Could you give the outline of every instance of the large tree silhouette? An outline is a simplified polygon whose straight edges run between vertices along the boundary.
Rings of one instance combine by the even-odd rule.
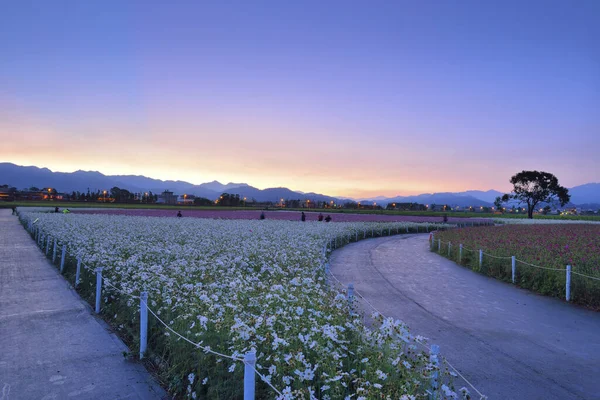
[[[537,204],[542,203],[559,203],[562,207],[570,201],[570,196],[567,189],[559,184],[557,177],[550,173],[541,171],[523,171],[511,177],[510,183],[513,184],[513,192],[509,194],[504,194],[501,200],[505,202],[511,199],[519,200],[521,202],[527,204],[528,210],[528,218],[532,219],[534,210]]]

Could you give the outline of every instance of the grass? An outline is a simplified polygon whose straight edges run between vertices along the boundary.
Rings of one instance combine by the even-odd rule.
[[[511,255],[516,257],[516,269],[515,284],[544,295],[565,299],[566,289],[566,265],[572,265],[571,290],[572,301],[593,309],[600,309],[600,281],[576,274],[578,273],[600,279],[600,226],[592,224],[550,224],[548,225],[509,225],[490,227],[455,229],[436,234],[436,242],[432,244],[432,250],[477,272],[508,282],[512,282],[512,266]],[[479,248],[484,252],[482,266],[479,265]],[[553,270],[532,267],[526,263],[546,268],[557,269]],[[442,243],[439,252],[437,239],[441,239]],[[461,243],[463,247],[462,257],[459,250]]]

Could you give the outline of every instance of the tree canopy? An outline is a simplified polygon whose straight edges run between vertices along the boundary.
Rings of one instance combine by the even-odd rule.
[[[559,203],[562,207],[570,201],[570,196],[567,189],[559,184],[557,177],[550,173],[541,171],[522,171],[511,177],[510,182],[513,186],[513,192],[509,194],[505,194],[501,200],[505,202],[514,199],[526,204],[528,208],[528,218],[533,218],[533,212],[537,204],[542,203]]]

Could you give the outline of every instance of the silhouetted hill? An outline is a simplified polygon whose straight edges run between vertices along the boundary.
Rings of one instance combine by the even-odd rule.
[[[134,192],[148,192],[159,193],[165,190],[170,190],[177,194],[191,194],[216,200],[223,192],[235,194],[262,202],[267,201],[277,202],[281,199],[337,202],[343,199],[316,193],[305,193],[280,187],[276,188],[259,189],[244,183],[232,183],[224,184],[214,181],[196,185],[184,181],[162,180],[136,175],[105,175],[96,171],[76,171],[72,173],[54,172],[46,168],[40,168],[33,166],[20,166],[10,163],[0,163],[0,184],[8,184],[23,190],[33,186],[40,188],[52,187],[62,192],[78,191],[83,192],[109,189],[116,186]],[[359,201],[374,201],[383,206],[391,202],[431,204],[467,207],[492,206],[496,197],[504,194],[495,190],[481,191],[479,189],[454,193],[431,193],[409,196],[384,197],[379,196]],[[587,205],[600,203],[600,183],[590,183],[569,189],[572,205]]]

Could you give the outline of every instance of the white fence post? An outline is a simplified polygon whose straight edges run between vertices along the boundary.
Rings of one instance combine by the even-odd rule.
[[[566,270],[566,301],[570,301],[571,299],[570,287],[571,285],[571,266],[569,265],[567,265]]]
[[[451,253],[451,242],[448,242],[448,257],[450,257]]]
[[[96,313],[100,313],[101,298],[102,280],[102,273],[103,267],[99,267],[95,269],[96,275],[96,292],[95,311]]]
[[[482,268],[483,256],[483,251],[481,248],[479,251],[479,266],[480,270]]]
[[[460,264],[462,260],[463,244],[460,244],[459,247],[459,264]]]
[[[67,247],[65,243],[62,248],[61,260],[60,265],[60,272],[63,273],[64,269],[66,255]]]
[[[145,353],[147,348],[147,343],[148,321],[148,307],[147,309],[148,293],[144,291],[140,293],[140,359],[143,359]]]
[[[438,357],[440,349],[438,345],[432,345],[430,352],[430,362],[436,369],[433,370],[431,374],[431,391],[432,393],[430,397],[432,399],[437,399],[438,384],[438,380],[439,372],[438,373],[439,365],[439,361]]]
[[[54,244],[53,252],[52,263],[54,264],[56,260],[57,252],[57,239],[55,239]]]
[[[355,234],[355,240],[357,243],[358,239],[358,231],[356,231]]]
[[[409,233],[409,228],[407,224],[406,229],[406,233]]]
[[[255,350],[251,350],[244,355],[244,363],[245,367],[244,372],[244,400],[255,400],[255,373],[254,368],[256,361],[256,354]]]
[[[514,256],[511,257],[512,267],[512,283],[515,284],[516,266],[516,257]]]
[[[438,238],[438,252],[442,251],[441,250],[441,239]]]
[[[46,254],[47,257],[49,252],[51,241],[51,237],[52,236],[48,235],[47,239],[46,250],[45,252]]]
[[[325,263],[324,270],[325,268],[325,282],[328,287],[330,284],[329,280],[330,280],[329,276],[330,272],[330,265],[329,263]]]
[[[81,262],[81,258],[80,255],[77,259],[76,276],[75,280],[75,284],[76,288],[79,284],[80,282],[80,276]]]

